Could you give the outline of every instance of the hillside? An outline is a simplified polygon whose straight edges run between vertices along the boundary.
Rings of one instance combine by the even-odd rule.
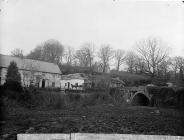
[[[87,68],[76,66],[75,66],[64,65],[60,66],[60,68],[62,72],[64,75],[67,74],[80,73],[84,73],[88,75],[91,75],[96,76],[94,77],[100,80],[103,79],[103,80],[111,78],[118,77],[125,82],[127,86],[130,86],[143,85],[151,83],[151,77],[148,76],[143,74],[137,74],[131,73],[120,71],[121,72],[116,71],[112,71],[109,73],[95,72],[91,72],[90,73],[89,68]]]
[[[151,78],[148,76],[144,75],[134,74],[126,72],[112,72],[110,73],[95,73],[95,77],[97,77],[99,79],[106,79],[118,77],[125,82],[127,86],[130,86],[143,85],[151,83]]]

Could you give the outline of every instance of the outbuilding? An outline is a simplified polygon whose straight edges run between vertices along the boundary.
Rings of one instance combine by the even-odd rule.
[[[81,73],[76,73],[74,74],[62,75],[61,79],[60,83],[61,81],[61,89],[66,90],[84,90],[88,87],[91,86],[91,82],[85,74]]]

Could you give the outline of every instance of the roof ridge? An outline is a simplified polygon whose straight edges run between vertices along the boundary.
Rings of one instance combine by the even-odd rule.
[[[30,60],[42,62],[47,63],[51,63],[57,65],[56,63],[49,62],[41,60],[38,60],[26,58],[22,58],[14,56],[2,54],[0,52],[0,55],[2,55],[14,58],[21,59]]]

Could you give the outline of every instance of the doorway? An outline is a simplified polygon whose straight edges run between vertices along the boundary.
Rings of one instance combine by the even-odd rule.
[[[42,83],[42,88],[45,88],[45,80],[43,78]]]

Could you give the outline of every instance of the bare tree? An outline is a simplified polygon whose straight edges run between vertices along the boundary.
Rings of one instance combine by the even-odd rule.
[[[75,59],[78,60],[79,65],[82,67],[88,67],[89,63],[86,53],[82,50],[80,49],[78,50],[77,50],[75,55]]]
[[[11,50],[11,55],[17,57],[23,58],[23,50],[19,48],[14,49],[12,52]]]
[[[96,46],[92,43],[84,43],[79,50],[76,51],[76,53],[75,58],[78,59],[78,60],[80,64],[80,66],[89,67],[90,71],[92,68],[94,53],[94,46]]]
[[[178,71],[180,71],[180,69],[184,67],[184,58],[182,57],[181,57],[175,56],[177,57],[173,57],[171,60],[171,65],[175,75],[175,78],[178,77],[176,76]]]
[[[86,43],[82,45],[82,49],[87,58],[87,60],[89,64],[90,71],[91,71],[93,62],[94,54],[94,49],[95,45],[92,43]]]
[[[97,61],[95,61],[93,65],[93,70],[96,72],[103,72],[103,67],[102,63],[101,63]]]
[[[98,57],[99,57],[103,67],[103,72],[106,72],[109,66],[109,62],[113,56],[113,52],[110,46],[108,45],[102,45],[98,53]]]
[[[172,63],[173,61],[172,66],[174,67],[175,79],[177,81],[177,85],[179,86],[183,86],[184,84],[184,77],[183,79],[184,75],[184,71],[183,73],[184,69],[184,58],[182,57],[177,56],[179,57],[175,57],[171,60],[173,60]]]
[[[133,73],[135,71],[136,61],[136,57],[137,57],[135,53],[131,51],[129,51],[128,53],[127,51],[126,57],[126,61],[125,59],[126,64],[128,67],[128,72]]]
[[[183,87],[184,81],[183,76],[184,78],[183,73],[184,75],[183,70],[184,72],[183,67],[182,65],[180,68],[179,75],[179,79],[182,84]]]
[[[71,65],[73,61],[74,57],[74,49],[70,46],[66,47],[65,50],[64,57],[67,64]]]
[[[146,65],[147,69],[146,71],[149,72],[152,76],[153,77],[155,76],[156,72],[156,67],[165,60],[168,56],[168,50],[169,50],[167,46],[160,40],[156,38],[149,38],[144,40],[143,40],[137,43],[136,44],[136,49],[141,58],[143,59]]]
[[[158,65],[157,66],[157,75],[160,77],[167,79],[169,78],[169,68],[171,64],[171,60],[169,59],[167,59],[163,61]]]
[[[146,65],[143,59],[137,55],[136,54],[134,58],[135,62],[135,72],[138,73],[145,73],[146,69],[145,71],[146,68]]]
[[[116,67],[118,72],[119,70],[121,65],[122,65],[126,58],[125,51],[120,49],[116,50],[115,51],[114,57],[117,65]]]

